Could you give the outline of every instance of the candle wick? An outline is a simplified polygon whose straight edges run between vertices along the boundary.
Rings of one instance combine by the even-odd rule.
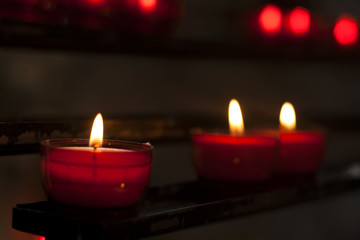
[[[285,132],[295,132],[296,130],[296,128],[292,128],[287,126],[285,126],[281,124],[280,125],[280,131]]]
[[[244,132],[242,131],[238,131],[238,129],[233,130],[235,129],[230,129],[230,135],[235,136],[240,136],[244,135]]]
[[[97,148],[101,147],[101,144],[97,143],[94,143],[93,146],[95,152],[97,149]]]

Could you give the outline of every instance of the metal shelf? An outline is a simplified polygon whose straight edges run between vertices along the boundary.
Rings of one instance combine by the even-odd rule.
[[[360,188],[360,178],[343,174],[338,173],[327,179],[319,182],[314,179],[276,179],[260,184],[244,184],[236,185],[203,181],[185,183],[162,187],[151,188],[148,193],[142,206],[138,209],[134,208],[116,209],[92,209],[67,206],[48,201],[25,204],[20,204],[13,208],[13,227],[18,230],[39,235],[46,236],[48,240],[56,239],[82,239],[128,239],[152,236],[207,224],[218,221],[239,217],[296,204],[307,201],[320,199]]]

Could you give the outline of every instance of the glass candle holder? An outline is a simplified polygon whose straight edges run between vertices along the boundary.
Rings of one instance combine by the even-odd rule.
[[[268,179],[274,171],[277,163],[279,152],[279,144],[276,138],[268,136],[233,136],[224,134],[202,133],[197,133],[192,136],[194,152],[194,164],[199,177],[203,179],[224,181],[241,182],[247,182],[260,181]]]
[[[89,139],[55,139],[53,140],[46,140],[41,143],[41,162],[43,182],[45,190],[49,199],[62,203],[79,206],[90,207],[117,207],[136,206],[143,198],[150,182],[151,172],[153,147],[149,144],[131,142],[114,140],[104,140],[102,147],[97,148],[89,147]]]
[[[271,130],[267,130],[256,130],[254,134],[275,137],[279,139],[280,149],[279,160],[276,169],[275,175],[294,178],[303,177],[312,177],[317,175],[324,157],[326,141],[324,133],[320,130],[294,131],[289,131]]]
[[[325,141],[325,137],[321,133],[315,132],[296,131],[294,132],[280,132],[279,136],[280,140],[280,157],[277,169],[277,175],[288,175],[292,176],[301,175],[307,175],[312,176],[316,175],[320,167],[322,161],[324,157]]]

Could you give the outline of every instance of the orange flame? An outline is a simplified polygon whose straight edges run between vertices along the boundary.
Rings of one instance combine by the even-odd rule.
[[[92,127],[89,144],[90,148],[91,147],[97,148],[102,146],[103,140],[103,122],[102,115],[99,113],[98,113],[94,120]]]
[[[280,113],[280,118],[279,116],[280,123],[280,127],[282,130],[289,131],[294,131],[296,128],[296,118],[295,111],[292,104],[288,102],[285,102],[282,107]]]
[[[233,99],[232,99],[229,104],[229,108],[228,113],[229,123],[230,131],[231,135],[237,135],[235,136],[242,135],[243,135],[244,131],[244,126],[243,119],[240,106],[237,100]]]

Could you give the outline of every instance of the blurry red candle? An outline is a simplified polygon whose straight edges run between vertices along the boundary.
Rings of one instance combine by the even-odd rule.
[[[236,100],[231,100],[229,107],[229,122],[231,134],[195,133],[192,138],[194,150],[194,161],[196,170],[200,178],[213,180],[226,181],[259,181],[269,178],[275,168],[278,157],[278,142],[276,138],[267,136],[247,136],[243,135],[244,131],[244,127],[240,107]]]
[[[43,141],[41,145],[42,151],[41,164],[44,184],[48,197],[53,200],[63,203],[73,205],[91,207],[122,207],[135,205],[139,203],[146,191],[150,181],[150,177],[153,147],[149,144],[112,140],[102,140],[102,118],[101,121],[101,126],[96,127],[96,119],[94,123],[90,140],[88,139],[59,139]]]
[[[265,6],[265,7],[261,12],[259,18],[259,22],[261,27],[266,33],[273,34],[279,32],[281,28],[282,22],[282,15],[281,11],[277,6],[270,4],[269,4]]]
[[[299,35],[307,33],[310,27],[310,23],[311,19],[310,18],[310,14],[308,10],[301,7],[297,7],[293,10],[292,10],[288,17],[287,22],[288,20],[288,27],[291,32],[296,35]]]
[[[315,132],[295,131],[296,127],[296,119],[294,107],[290,103],[285,102],[281,110],[280,117],[280,158],[277,170],[280,175],[314,175],[318,170],[324,155],[324,137],[322,134]]]
[[[358,37],[359,33],[358,24],[356,18],[353,17],[349,15],[342,15],[337,21],[334,27],[333,32],[335,38],[337,42],[341,45],[346,46],[353,45],[358,42]]]

